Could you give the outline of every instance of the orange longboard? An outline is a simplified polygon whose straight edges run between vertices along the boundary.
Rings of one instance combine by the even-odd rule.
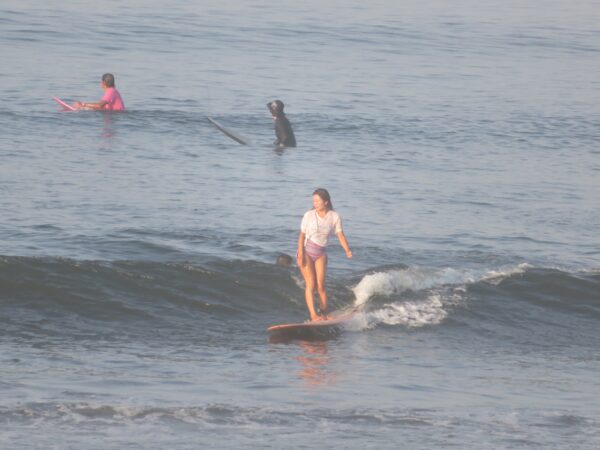
[[[339,335],[341,331],[341,327],[352,319],[359,309],[355,308],[338,314],[334,313],[330,319],[318,321],[312,321],[301,323],[296,323],[276,325],[272,326],[267,329],[272,339],[279,340],[301,339],[306,340],[319,340],[334,337]]]

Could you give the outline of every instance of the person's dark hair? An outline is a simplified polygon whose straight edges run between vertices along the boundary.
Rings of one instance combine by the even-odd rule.
[[[292,257],[286,254],[279,254],[277,258],[277,265],[279,266],[286,267],[290,267],[292,264]]]
[[[105,84],[106,86],[110,88],[114,88],[115,86],[114,74],[107,73],[102,76],[102,80]]]
[[[334,209],[331,200],[329,192],[325,189],[323,188],[319,188],[314,191],[312,195],[318,195],[323,201],[327,202],[327,204],[328,210],[332,210]]]
[[[282,101],[280,100],[275,100],[267,104],[268,107],[272,115],[277,116],[283,115],[284,105]]]

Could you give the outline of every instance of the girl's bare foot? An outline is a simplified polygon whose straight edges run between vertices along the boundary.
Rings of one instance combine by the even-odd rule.
[[[321,316],[317,316],[314,318],[310,320],[312,321],[322,321],[331,319],[326,315],[322,315]]]

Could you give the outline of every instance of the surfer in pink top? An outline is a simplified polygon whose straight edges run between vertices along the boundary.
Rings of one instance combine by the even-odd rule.
[[[124,111],[125,109],[123,101],[115,86],[114,74],[107,73],[102,76],[101,86],[105,93],[99,102],[87,103],[89,102],[76,102],[75,106],[82,109],[102,110],[111,111]]]

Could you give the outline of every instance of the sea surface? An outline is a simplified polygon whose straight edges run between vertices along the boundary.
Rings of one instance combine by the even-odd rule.
[[[346,448],[351,449],[598,449],[600,445],[600,21],[598,1],[313,1],[114,0],[53,2],[2,0],[0,8],[0,449]],[[307,320],[302,281],[297,269],[275,265],[280,252],[294,256],[300,221],[317,187],[328,188],[355,257],[349,261],[334,237],[329,248],[328,293],[336,311],[362,305],[362,310],[335,338],[273,342],[266,331],[269,325]],[[103,96],[99,80],[104,72],[113,73],[128,110],[124,113],[62,112],[51,97],[92,102]],[[274,130],[266,103],[281,98],[298,140],[298,148],[273,150]],[[251,143],[244,147],[226,136],[206,120],[209,115]]]

